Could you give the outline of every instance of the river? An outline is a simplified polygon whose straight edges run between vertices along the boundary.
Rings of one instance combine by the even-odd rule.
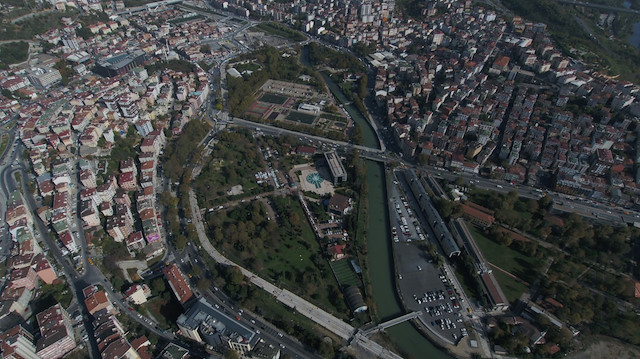
[[[633,27],[632,33],[628,40],[629,43],[637,49],[640,50],[640,22],[636,22]],[[623,4],[624,8],[629,8],[631,7],[631,3],[627,1],[623,2]]]
[[[396,317],[405,313],[397,296],[391,242],[391,232],[389,227],[386,184],[383,164],[373,161],[367,161],[368,205],[368,252],[369,274],[373,289],[378,315],[382,321]],[[435,346],[427,339],[408,321],[387,329],[387,334],[400,350],[403,357],[408,358],[451,359],[449,355]],[[369,122],[358,110],[354,105],[343,106],[354,121],[362,127],[364,138],[364,145],[373,148],[379,148],[379,142],[374,130]],[[334,96],[341,103],[347,103],[347,99],[337,84],[323,73],[323,79]],[[301,60],[303,64],[309,66],[307,50],[305,46],[302,53]]]

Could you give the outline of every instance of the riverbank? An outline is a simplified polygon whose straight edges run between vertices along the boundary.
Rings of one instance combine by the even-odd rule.
[[[391,225],[389,221],[388,192],[389,180],[386,175],[384,165],[373,161],[367,161],[367,181],[369,185],[369,219],[368,237],[367,239],[369,263],[377,263],[369,268],[369,276],[372,284],[379,320],[384,321],[401,315],[407,312],[398,295],[395,278],[396,273],[391,242]],[[418,329],[413,323],[405,322],[387,329],[386,333],[405,358],[451,359],[451,355],[446,352],[444,347],[437,346],[422,333]]]

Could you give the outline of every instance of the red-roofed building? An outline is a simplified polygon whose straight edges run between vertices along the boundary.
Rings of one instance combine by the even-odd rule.
[[[100,310],[105,309],[115,314],[115,310],[114,308],[108,299],[104,291],[98,291],[93,293],[86,297],[85,301],[85,305],[87,308],[88,312],[92,315]]]
[[[148,136],[143,139],[143,140],[140,147],[140,151],[143,152],[158,154],[161,147],[161,139],[157,136]]]
[[[152,357],[150,353],[149,354],[148,349],[151,344],[149,340],[148,340],[146,336],[142,336],[133,340],[131,343],[132,348],[137,352],[140,357],[140,359],[151,359]]]
[[[124,241],[133,231],[132,224],[126,214],[121,214],[119,215],[115,215],[107,218],[106,223],[106,231],[115,241],[120,242]]]
[[[52,284],[57,277],[50,264],[48,260],[44,256],[43,254],[37,254],[33,261],[35,272],[41,280],[47,284]]]
[[[98,292],[98,287],[94,285],[91,285],[86,287],[83,290],[83,296],[86,298]]]
[[[90,188],[94,188],[97,186],[96,179],[95,175],[92,170],[88,169],[86,169],[81,171],[79,176],[81,182],[84,187]]]
[[[149,288],[146,284],[141,285],[137,284],[134,284],[125,291],[124,294],[125,298],[135,304],[141,304],[146,302],[148,297],[152,294]]]
[[[118,191],[114,197],[113,198],[116,204],[123,204],[127,206],[127,207],[131,207],[131,200],[127,193],[123,191]]]
[[[76,253],[79,251],[79,247],[78,247],[75,239],[72,234],[68,231],[64,231],[58,235],[60,240],[71,253]]]
[[[499,71],[505,71],[509,68],[508,67],[510,61],[510,58],[506,56],[498,56],[494,62],[492,68]]]
[[[462,204],[463,213],[465,218],[466,218],[474,224],[485,228],[491,226],[495,222],[495,218],[491,215],[479,210],[473,206],[466,204]]]
[[[121,173],[136,172],[137,172],[137,168],[133,159],[132,160],[131,158],[120,161],[120,169]]]
[[[126,242],[127,247],[130,251],[143,249],[146,245],[146,242],[144,238],[143,234],[140,230],[136,232],[132,233],[127,237]]]
[[[175,264],[171,264],[163,269],[163,273],[165,276],[170,286],[180,303],[184,304],[192,298],[193,294],[183,275]]]
[[[312,156],[315,154],[316,150],[314,147],[306,146],[298,146],[296,149],[296,154],[308,156]]]
[[[485,272],[480,275],[481,280],[483,284],[483,288],[488,296],[491,305],[490,310],[493,311],[504,311],[508,309],[509,303],[501,288],[492,273]]]
[[[36,344],[37,355],[43,359],[56,359],[61,358],[76,347],[73,331],[73,326],[68,314],[59,303],[36,315],[37,322],[40,329],[41,335]]]
[[[53,195],[54,190],[54,186],[52,181],[50,180],[46,180],[40,183],[39,184],[39,189],[41,196],[45,197]]]
[[[118,183],[120,187],[126,191],[132,191],[136,189],[137,185],[136,179],[135,172],[125,172],[127,173],[122,173],[118,175]]]
[[[12,288],[25,288],[29,290],[33,290],[37,283],[38,278],[36,273],[34,269],[30,267],[24,267],[26,268],[16,269],[12,270],[9,279]]]
[[[0,334],[0,355],[4,358],[27,359],[40,359],[36,354],[36,348],[34,344],[34,336],[21,325],[18,325]]]
[[[345,244],[335,244],[329,246],[328,250],[332,257],[332,261],[335,261],[341,259],[345,257],[345,253],[344,253],[346,246]]]
[[[329,201],[329,211],[335,213],[339,215],[346,215],[352,212],[352,199],[346,196],[339,194],[334,194]]]

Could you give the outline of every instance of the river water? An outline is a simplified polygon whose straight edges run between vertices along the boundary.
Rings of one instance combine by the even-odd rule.
[[[393,318],[405,313],[396,293],[394,269],[391,242],[391,232],[389,227],[386,184],[383,164],[373,161],[367,161],[368,202],[369,200],[367,238],[368,252],[369,274],[373,289],[378,315],[381,321]],[[407,358],[450,359],[449,355],[435,346],[427,339],[408,321],[387,329],[387,333],[391,339],[399,348],[403,357]],[[362,127],[364,138],[364,145],[368,147],[379,148],[379,141],[370,123],[358,110],[354,105],[343,106],[354,121]],[[339,103],[347,103],[347,99],[337,84],[323,73],[323,78],[329,89]],[[302,63],[308,66],[308,53],[304,47],[301,59]]]
[[[640,22],[636,22],[633,27],[632,35],[629,37],[628,42],[632,45],[637,49],[640,50]],[[624,8],[629,8],[631,7],[631,3],[627,1],[623,2],[623,4]]]

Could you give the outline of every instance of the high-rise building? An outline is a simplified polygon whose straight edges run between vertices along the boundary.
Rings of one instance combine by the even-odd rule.
[[[36,345],[37,355],[42,359],[56,359],[61,358],[76,347],[71,320],[65,309],[59,303],[41,312],[36,315],[37,322],[41,332],[41,336]]]
[[[0,334],[0,358],[25,359],[39,359],[33,341],[33,335],[29,332],[21,325],[17,325],[4,333]]]

